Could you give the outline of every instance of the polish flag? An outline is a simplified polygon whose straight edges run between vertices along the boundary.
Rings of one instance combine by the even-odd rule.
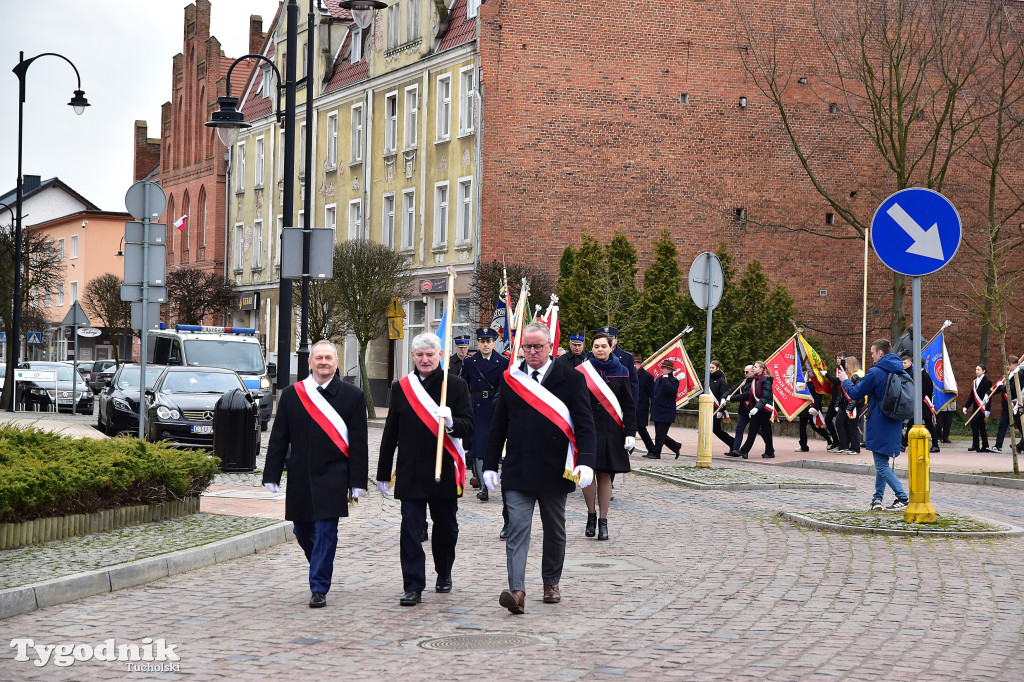
[[[181,216],[178,220],[174,222],[173,226],[183,232],[187,229],[188,221],[188,214]]]

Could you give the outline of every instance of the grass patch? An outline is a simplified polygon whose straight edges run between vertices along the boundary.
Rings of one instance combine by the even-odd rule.
[[[987,476],[1011,479],[1018,480],[1024,480],[1024,472],[1020,473],[1006,472],[981,472],[980,475]]]
[[[925,532],[929,531],[951,533],[996,532],[1009,530],[1009,526],[998,524],[961,514],[937,514],[935,523],[907,523],[904,519],[904,511],[865,511],[843,510],[825,510],[821,511],[800,511],[799,515],[822,522],[868,529]]]

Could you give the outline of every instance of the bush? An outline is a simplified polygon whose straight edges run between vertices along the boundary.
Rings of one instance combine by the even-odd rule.
[[[3,426],[0,430],[0,522],[18,522],[45,517],[89,513],[124,506],[151,504],[197,496],[206,489],[219,470],[218,460],[205,454],[127,438],[103,440],[75,439],[37,430]]]

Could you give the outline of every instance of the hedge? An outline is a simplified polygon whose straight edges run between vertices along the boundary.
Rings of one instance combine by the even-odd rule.
[[[157,503],[197,496],[205,490],[219,471],[219,460],[204,453],[175,449],[130,438],[96,439],[64,437],[32,428],[23,429],[9,425],[0,427],[0,522],[18,522],[45,517],[87,513],[125,506]]]

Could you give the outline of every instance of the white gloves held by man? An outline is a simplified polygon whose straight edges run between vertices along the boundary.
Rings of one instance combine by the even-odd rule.
[[[756,408],[752,408],[749,412],[749,417],[754,417],[758,412],[758,408],[754,407]]]
[[[366,494],[366,490],[358,488],[350,488],[350,495],[353,500],[356,500],[362,496]]]
[[[389,493],[390,487],[390,483],[387,481],[376,481],[377,488],[381,495],[386,497]]]
[[[590,467],[583,465],[578,465],[573,471],[573,475],[579,477],[579,486],[582,488],[586,488],[593,484],[594,480],[594,470]]]
[[[984,414],[984,415],[986,419],[990,417],[990,411],[986,410]]]
[[[625,439],[625,450],[632,450],[635,446],[635,437],[631,436],[627,436]]]
[[[489,491],[494,492],[499,482],[499,476],[496,471],[486,470],[483,473],[483,483]]]
[[[811,416],[817,416],[819,412],[816,408],[812,407],[811,406],[808,410]]]
[[[450,407],[446,406],[438,406],[437,411],[437,415],[439,419],[444,419],[445,425],[450,430],[453,426],[452,412]]]
[[[278,493],[280,490],[279,485],[271,482],[267,482],[263,484],[267,490],[273,493]]]

